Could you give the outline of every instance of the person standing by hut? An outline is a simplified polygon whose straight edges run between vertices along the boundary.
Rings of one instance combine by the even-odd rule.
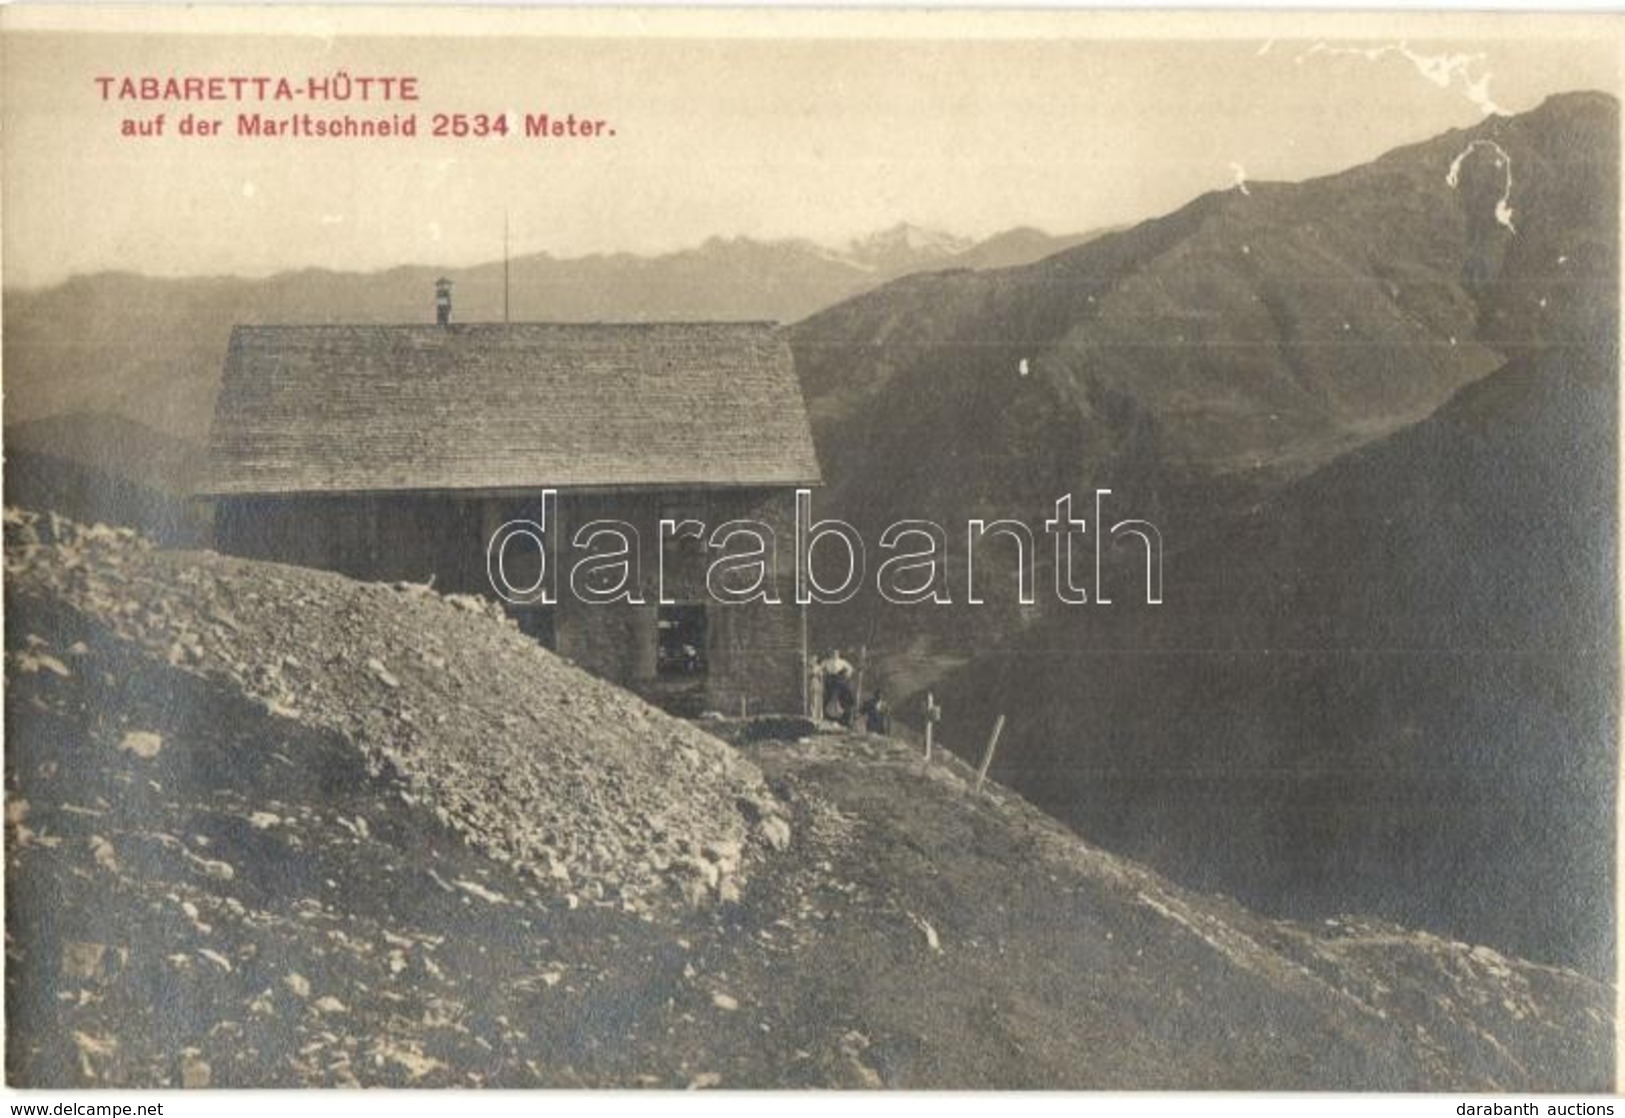
[[[889,735],[891,729],[890,708],[880,688],[876,688],[875,693],[862,705],[861,712],[864,716],[866,732],[879,735]]]
[[[855,701],[850,680],[853,673],[852,665],[842,657],[839,649],[832,649],[819,666],[823,681],[823,713],[825,718],[850,728],[854,713]]]

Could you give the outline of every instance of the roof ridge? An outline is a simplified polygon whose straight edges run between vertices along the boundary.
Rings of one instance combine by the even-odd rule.
[[[387,324],[379,323],[242,324],[233,331],[210,441],[210,468],[202,489],[218,494],[360,491],[497,490],[537,486],[539,478],[563,486],[660,485],[678,477],[700,485],[791,485],[818,478],[816,451],[786,332],[774,322],[716,322]]]

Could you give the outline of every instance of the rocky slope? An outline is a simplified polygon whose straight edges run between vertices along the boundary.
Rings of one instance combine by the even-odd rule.
[[[355,584],[329,573],[249,564],[210,554],[155,551],[127,531],[80,527],[62,517],[12,512],[6,523],[7,593],[23,601],[43,596],[183,671],[227,684],[271,714],[352,741],[368,769],[398,783],[405,802],[421,804],[492,857],[564,890],[577,886],[593,900],[608,896],[630,907],[673,875],[731,891],[751,820],[782,841],[784,833],[757,772],[711,738],[560,661],[506,623],[500,607],[472,597],[441,598],[413,585]]]
[[[406,1085],[1601,1089],[1610,1082],[1611,992],[1583,976],[1380,922],[1344,917],[1312,926],[1265,919],[1090,847],[1001,787],[973,796],[956,761],[926,766],[900,741],[807,732],[796,741],[761,740],[762,724],[712,724],[738,747],[665,717],[531,646],[479,603],[199,553],[158,553],[125,533],[11,511],[6,526],[7,1077],[24,1085]]]

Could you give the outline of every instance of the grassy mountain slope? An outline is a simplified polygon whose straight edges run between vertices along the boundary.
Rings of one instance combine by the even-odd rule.
[[[1425,422],[1366,447],[1293,485],[1199,550],[1169,559],[1164,606],[1082,607],[1057,617],[965,669],[944,688],[956,716],[975,726],[1012,711],[1004,777],[1092,839],[1275,911],[1307,916],[1356,908],[1490,942],[1510,951],[1612,973],[1616,696],[1614,350],[1610,347],[1526,356],[1470,387]]]
[[[1368,165],[1300,184],[1265,183],[1201,197],[1177,212],[1018,268],[908,277],[815,315],[793,329],[792,342],[834,503],[848,519],[880,525],[904,517],[948,517],[1041,509],[1067,488],[1111,487],[1140,510],[1200,523],[1213,510],[1216,478],[1227,486],[1225,507],[1426,415],[1462,386],[1492,371],[1519,346],[1561,339],[1541,300],[1557,290],[1590,300],[1607,297],[1618,106],[1604,95],[1576,94],[1389,153]],[[1509,173],[1512,231],[1495,218]]]
[[[13,504],[53,510],[74,519],[137,528],[158,541],[195,544],[206,538],[201,512],[189,498],[203,463],[201,447],[116,415],[93,412],[58,416],[6,426],[4,436],[6,501]]]

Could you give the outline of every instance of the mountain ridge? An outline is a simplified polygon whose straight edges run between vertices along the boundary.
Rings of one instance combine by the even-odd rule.
[[[1611,299],[1617,169],[1618,103],[1606,96],[1577,95],[1392,151],[1368,164],[1304,183],[1209,192],[1178,210],[1018,268],[908,276],[837,305],[789,328],[833,509],[871,535],[900,519],[1030,518],[1033,527],[1060,494],[1111,489],[1115,508],[1160,525],[1171,548],[1199,547],[1210,531],[1320,466],[1427,416],[1454,393],[1528,348],[1587,339],[1596,306]],[[952,622],[897,610],[837,610],[818,639],[845,645],[863,642],[882,615],[898,649],[918,634],[975,646],[1028,622],[1007,610],[937,633]],[[1514,233],[1495,219],[1504,178],[1477,140],[1494,140],[1517,164],[1511,203],[1521,232]],[[1471,149],[1454,186],[1448,181],[1457,156]]]
[[[9,423],[77,411],[110,411],[200,444],[205,438],[229,329],[235,324],[433,321],[433,281],[443,275],[454,280],[454,316],[459,320],[503,320],[504,264],[494,261],[459,270],[409,264],[362,275],[313,267],[259,278],[217,277],[151,278],[129,270],[73,278],[48,288],[5,291]],[[903,226],[837,251],[803,241],[716,237],[687,249],[650,257],[621,252],[560,259],[544,253],[516,257],[508,263],[511,315],[523,320],[606,321],[722,319],[783,320],[796,318],[905,270],[951,265],[954,257],[944,246],[975,252],[979,244],[943,235],[917,249],[885,239]],[[1039,253],[1074,243],[1081,237],[1040,235],[1015,244],[997,243],[986,251],[999,259],[1010,253]]]

